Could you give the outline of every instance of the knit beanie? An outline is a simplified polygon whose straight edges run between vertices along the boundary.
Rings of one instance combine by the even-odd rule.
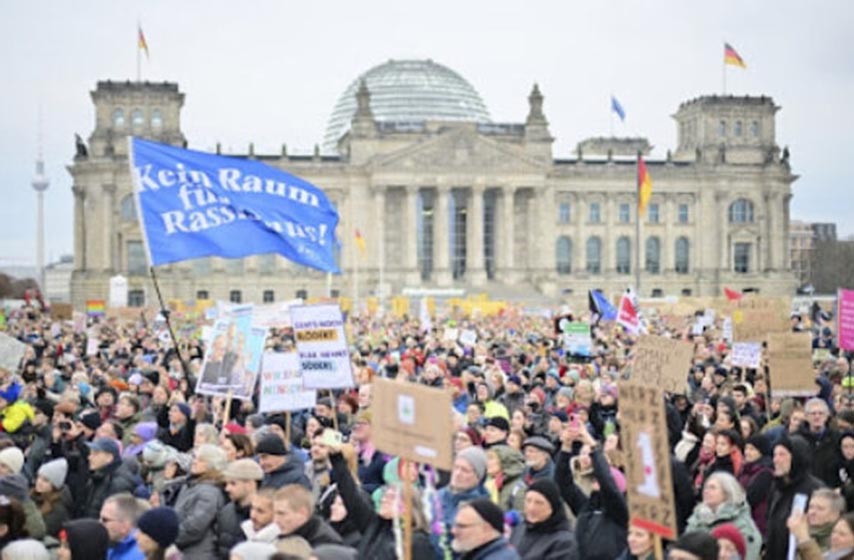
[[[771,447],[769,439],[765,434],[758,433],[749,437],[746,442],[746,445],[750,445],[757,449],[763,457],[769,457],[771,454]]]
[[[173,509],[166,507],[157,507],[145,511],[140,517],[137,523],[138,529],[156,542],[161,548],[165,549],[174,543],[178,535],[180,521],[177,514]]]
[[[38,475],[48,480],[55,489],[59,489],[64,486],[68,468],[68,464],[66,458],[59,458],[45,463],[38,469]]]
[[[746,543],[744,537],[736,526],[730,523],[726,523],[717,526],[711,531],[711,535],[716,539],[720,540],[724,539],[733,543],[742,559],[746,557]]]
[[[501,508],[488,498],[479,498],[464,504],[474,509],[481,518],[498,532],[503,534],[504,528],[504,514]]]
[[[671,550],[679,550],[696,555],[701,560],[718,560],[719,554],[719,546],[716,539],[709,533],[702,531],[692,531],[682,535],[671,548]]]
[[[16,560],[50,560],[51,557],[43,543],[31,538],[12,541],[3,548],[3,557]]]
[[[536,492],[544,497],[550,504],[552,511],[552,516],[558,515],[562,516],[564,512],[562,504],[562,500],[558,486],[553,480],[545,478],[540,478],[531,483],[525,492]]]
[[[469,463],[475,472],[478,481],[482,481],[486,473],[487,461],[486,455],[483,449],[479,447],[469,447],[457,453],[457,458],[462,459]]]
[[[175,405],[185,417],[188,421],[191,417],[192,413],[190,406],[187,403],[181,402],[175,403]]]
[[[8,468],[11,474],[20,474],[24,463],[24,456],[21,450],[17,447],[9,447],[0,451],[0,464],[1,464]]]

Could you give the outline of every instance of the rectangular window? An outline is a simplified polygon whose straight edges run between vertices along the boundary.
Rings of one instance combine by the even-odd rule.
[[[692,289],[688,288],[686,288],[681,290],[681,295],[685,297],[689,297],[692,296]]]
[[[147,272],[147,262],[144,247],[142,241],[127,241],[127,272],[129,276],[144,276]]]
[[[589,206],[589,222],[592,224],[596,224],[600,223],[601,219],[601,208],[599,202],[591,202]]]
[[[569,202],[561,202],[559,205],[559,211],[558,222],[562,224],[566,224],[570,222],[570,212],[571,210]]]
[[[128,307],[145,307],[145,294],[143,290],[136,289],[134,290],[128,290]]]
[[[198,290],[196,294],[196,299],[199,300],[206,300],[210,299],[209,292],[206,290]]]
[[[239,290],[231,290],[229,294],[229,301],[232,303],[242,303],[242,292]]]
[[[631,219],[631,214],[630,205],[627,203],[619,203],[619,223],[630,223]]]
[[[678,222],[681,224],[687,224],[689,221],[689,209],[688,204],[679,204],[678,209]]]
[[[263,295],[263,303],[272,303],[275,301],[274,292],[273,290],[264,290]]]
[[[734,243],[734,271],[737,273],[747,273],[750,271],[751,243]]]
[[[658,203],[651,203],[648,207],[648,222],[651,224],[658,224],[660,221],[660,207]]]
[[[296,291],[295,296],[297,299],[306,300],[308,296],[308,294],[307,290],[302,289]]]

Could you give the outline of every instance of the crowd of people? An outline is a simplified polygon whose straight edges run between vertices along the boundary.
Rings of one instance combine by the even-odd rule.
[[[619,408],[621,379],[629,378],[637,336],[610,322],[594,322],[589,356],[568,353],[550,318],[510,308],[493,317],[436,316],[428,328],[416,318],[350,316],[354,388],[320,392],[314,409],[286,414],[257,414],[257,398],[239,401],[193,394],[205,352],[199,331],[183,330],[177,346],[147,321],[90,318],[84,330],[56,319],[34,302],[6,314],[5,334],[28,345],[17,369],[0,369],[0,559],[230,560],[335,559],[496,560],[655,559],[658,538],[630,518]],[[693,342],[693,362],[686,365],[685,392],[663,393],[678,536],[663,547],[674,560],[784,560],[792,546],[801,560],[854,558],[854,388],[846,355],[837,349],[833,324],[792,315],[793,330],[812,330],[815,349],[828,349],[804,376],[815,379],[815,392],[800,398],[775,398],[772,371],[734,367],[719,317],[697,334],[692,316],[679,323],[649,314],[646,320],[649,333]],[[451,391],[455,431],[447,435],[454,449],[453,467],[448,472],[389,455],[374,445],[373,418],[381,402],[373,402],[372,383],[377,376]],[[271,330],[267,351],[294,352],[291,331]],[[474,330],[478,343],[468,347],[446,337],[445,328]]]

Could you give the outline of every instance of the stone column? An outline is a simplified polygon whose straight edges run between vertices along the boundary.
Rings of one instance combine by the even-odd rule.
[[[440,286],[450,286],[452,282],[452,276],[450,266],[449,223],[449,202],[450,188],[445,185],[438,185],[436,189],[436,200],[434,210],[434,246],[435,280]]]
[[[582,222],[584,215],[584,203],[585,201],[583,193],[577,193],[573,205],[570,218],[573,224],[574,232],[572,246],[572,270],[573,274],[577,274],[586,270],[586,240],[583,236],[583,231]]]
[[[116,185],[112,184],[103,184],[103,251],[102,255],[103,263],[102,269],[106,272],[111,273],[116,270],[119,263],[114,262],[115,234],[114,222]]]
[[[675,242],[673,225],[678,218],[677,213],[674,208],[674,201],[672,196],[668,194],[664,194],[664,209],[665,233],[661,248],[661,267],[662,273],[669,276],[675,269]]]
[[[468,214],[469,218],[467,236],[468,249],[467,253],[468,257],[467,275],[471,284],[475,286],[483,286],[486,282],[486,275],[484,253],[484,196],[485,186],[482,181],[477,181],[470,191],[470,197],[471,203]]]
[[[616,271],[615,248],[615,241],[613,237],[614,225],[614,206],[619,203],[611,195],[606,193],[601,204],[601,211],[605,213],[604,220],[606,225],[605,234],[602,243],[601,266],[603,275],[607,278],[613,278]],[[640,243],[643,245],[643,238]],[[645,235],[643,231],[641,235]],[[643,266],[643,261],[640,265]]]
[[[718,233],[719,259],[719,266],[721,273],[725,274],[731,271],[732,267],[729,261],[729,253],[728,232],[729,228],[727,206],[727,193],[719,192],[714,196],[718,206],[718,213],[719,217],[717,233]]]
[[[502,275],[506,283],[512,283],[516,279],[515,262],[515,197],[516,187],[512,186],[506,186],[502,189],[503,199],[503,214],[502,219],[503,243]]]
[[[84,270],[87,268],[86,249],[85,199],[86,195],[85,189],[76,185],[71,188],[74,196],[74,210],[75,214],[74,231],[74,266],[75,270]]]
[[[405,207],[405,216],[406,226],[403,261],[405,266],[405,281],[408,286],[418,286],[421,282],[421,276],[419,271],[418,252],[418,237],[417,233],[418,223],[418,204],[419,188],[416,186],[406,186]]]
[[[373,196],[374,199],[373,204],[375,212],[375,224],[373,230],[375,234],[377,278],[378,283],[377,290],[377,295],[386,293],[384,284],[388,284],[386,254],[386,187],[377,185],[372,188]]]

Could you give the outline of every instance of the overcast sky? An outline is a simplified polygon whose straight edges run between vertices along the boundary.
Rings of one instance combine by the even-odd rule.
[[[143,79],[175,81],[186,95],[181,126],[192,147],[205,150],[221,141],[223,149],[244,152],[253,140],[257,152],[278,152],[286,142],[291,152],[308,152],[321,140],[337,97],[358,74],[391,58],[430,58],[459,72],[481,94],[495,122],[523,122],[527,112],[526,97],[535,81],[541,87],[558,157],[568,157],[578,140],[609,133],[609,96],[613,91],[627,111],[627,123],[614,128],[618,135],[644,135],[657,147],[653,156],[662,157],[676,142],[673,114],[681,101],[721,91],[723,41],[733,44],[748,65],[747,71],[729,67],[727,85],[729,94],[769,94],[782,109],[777,116],[777,143],[790,146],[792,170],[801,177],[794,185],[793,219],[837,222],[842,235],[854,234],[854,145],[854,2],[843,0],[809,3],[798,1],[563,1],[546,2],[433,0],[429,2],[385,1],[175,1],[117,2],[113,0],[62,2],[0,0],[0,82],[3,86],[0,101],[0,263],[33,263],[35,242],[35,195],[30,186],[37,149],[39,107],[43,117],[43,145],[51,187],[46,199],[48,259],[72,252],[73,202],[70,177],[65,168],[74,156],[73,133],[89,138],[95,117],[89,94],[98,80],[134,78],[136,70],[136,25],[139,18],[150,48],[150,61],[143,60]]]

